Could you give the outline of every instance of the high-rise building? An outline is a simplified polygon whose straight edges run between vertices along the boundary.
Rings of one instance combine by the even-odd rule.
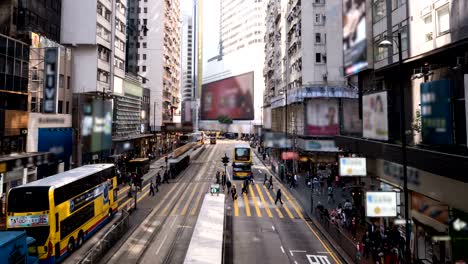
[[[263,80],[264,46],[265,1],[218,0],[204,5],[199,4],[197,32],[202,32],[203,52],[203,61],[202,67],[203,71],[200,101],[200,128],[205,129],[228,130],[235,133],[254,134],[261,123],[261,118],[264,84]],[[222,116],[226,116],[234,121],[228,128],[216,121]]]
[[[88,163],[94,160],[103,159],[111,154],[112,144],[112,130],[111,126],[112,114],[111,94],[123,94],[123,85],[125,77],[126,27],[126,1],[120,0],[113,1],[99,0],[85,0],[81,1],[65,0],[62,3],[62,16],[61,39],[62,44],[73,46],[72,86],[76,95],[74,111],[74,125],[80,132],[77,136],[75,145],[81,146],[76,154],[78,164]]]
[[[177,112],[180,101],[180,14],[179,0],[158,0],[156,1],[140,1],[137,8],[129,8],[129,14],[131,18],[134,13],[138,13],[138,19],[129,22],[138,24],[138,39],[136,43],[130,42],[130,49],[135,47],[138,49],[136,70],[139,75],[143,77],[143,87],[150,89],[150,101],[151,105],[150,118],[150,123],[153,131],[159,131],[164,123],[169,123],[173,122],[173,117]]]
[[[194,70],[193,60],[194,56],[193,43],[193,25],[192,16],[184,15],[182,18],[182,35],[181,62],[182,68],[181,86],[182,94],[181,92],[182,100],[182,123],[192,122],[192,112],[191,108],[194,94],[193,78]]]

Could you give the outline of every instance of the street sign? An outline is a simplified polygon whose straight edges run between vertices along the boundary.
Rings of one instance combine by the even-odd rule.
[[[210,193],[213,194],[219,194],[220,192],[220,185],[218,184],[211,184],[210,189]]]

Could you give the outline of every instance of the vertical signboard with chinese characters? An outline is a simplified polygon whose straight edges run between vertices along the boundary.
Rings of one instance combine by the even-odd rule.
[[[439,80],[425,83],[421,83],[421,102],[422,136],[424,144],[444,145],[452,144],[453,122],[453,115],[451,98],[453,82],[450,80]]]
[[[44,58],[44,76],[43,111],[45,113],[51,113],[53,114],[57,113],[58,97],[58,93],[59,69],[59,48],[46,48]]]

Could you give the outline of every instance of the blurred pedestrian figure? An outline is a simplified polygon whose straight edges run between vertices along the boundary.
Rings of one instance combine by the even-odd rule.
[[[263,185],[266,185],[266,183],[268,180],[267,174],[265,172],[264,177],[264,181]]]
[[[275,205],[279,200],[282,206],[283,204],[281,197],[282,196],[281,189],[278,189],[276,196]]]
[[[246,179],[243,184],[242,191],[243,192],[240,194],[246,193],[244,194],[248,195],[248,189],[249,181],[250,180]]]
[[[150,183],[150,188],[149,195],[151,196],[155,196],[154,185],[153,181],[152,180]]]
[[[272,189],[273,191],[273,180],[271,175],[269,179],[269,184],[268,189]]]
[[[317,177],[314,177],[312,182],[313,184],[313,189],[314,193],[320,193],[319,181]]]
[[[159,172],[158,171],[156,178],[156,189],[158,192],[158,186],[161,185],[161,176]]]
[[[333,196],[333,190],[332,186],[329,186],[328,189],[328,198],[327,203],[333,203],[335,202]]]
[[[227,190],[228,194],[229,194],[231,186],[232,185],[230,180],[228,179],[226,183]]]
[[[219,170],[216,174],[216,184],[220,184],[220,179]]]
[[[163,181],[163,183],[165,183],[169,184],[168,177],[169,179],[169,174],[167,170],[164,172]]]
[[[233,201],[234,200],[238,199],[237,198],[237,194],[236,185],[233,185],[231,191]]]
[[[221,183],[223,187],[223,191],[225,189],[226,181],[226,175],[224,171],[222,174],[221,181]]]

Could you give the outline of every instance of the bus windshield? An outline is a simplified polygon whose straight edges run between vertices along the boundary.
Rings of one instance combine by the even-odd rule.
[[[8,196],[8,211],[11,212],[21,213],[26,212],[36,212],[49,210],[49,189],[48,185],[43,187],[27,187],[15,189],[16,188],[12,188]]]
[[[236,148],[235,151],[235,155],[234,160],[239,161],[249,161],[250,159],[250,148]]]

